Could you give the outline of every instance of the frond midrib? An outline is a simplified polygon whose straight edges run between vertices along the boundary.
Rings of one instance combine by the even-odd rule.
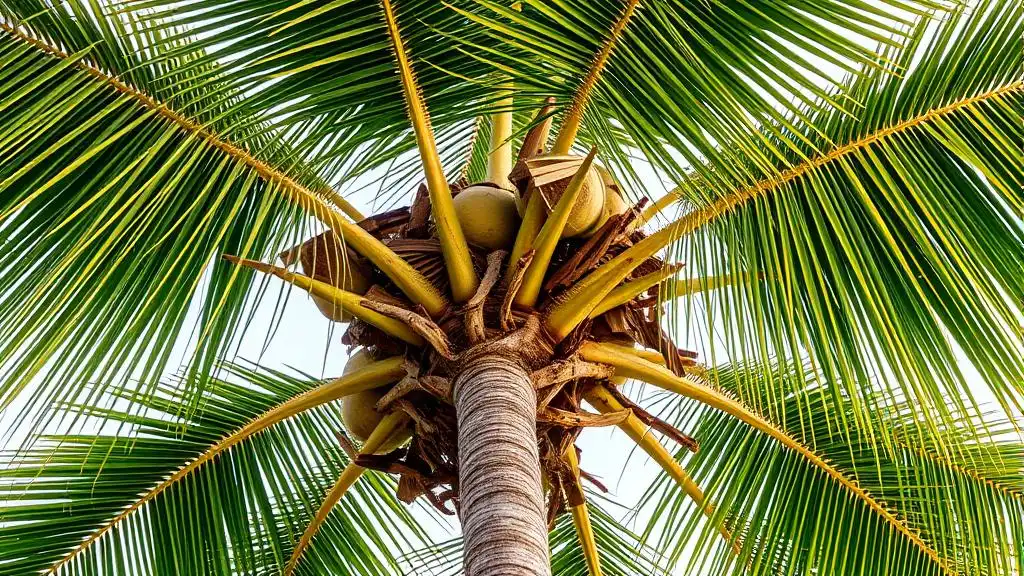
[[[582,121],[583,113],[612,53],[639,4],[639,0],[629,0],[624,6],[617,19],[600,49],[594,56],[593,62],[574,94],[571,104],[564,117],[553,147],[553,153],[558,154],[568,154],[577,132]]]
[[[311,202],[323,210],[335,210],[334,205],[356,221],[363,219],[358,211],[337,192],[325,184],[315,191],[301,184],[281,170],[254,156],[246,149],[217,134],[212,130],[140,89],[81,59],[75,59],[71,65],[112,88],[120,94],[128,97],[172,123],[183,131],[194,135],[237,161],[247,165],[266,181],[279,184],[286,192],[294,196],[301,206]],[[0,30],[50,56],[63,60],[70,60],[71,56],[61,49],[29,35],[0,19]]]
[[[759,430],[775,438],[783,445],[797,452],[812,465],[822,470],[907,538],[942,569],[944,573],[951,575],[956,574],[950,567],[947,561],[906,522],[890,509],[885,502],[877,499],[861,486],[856,478],[837,468],[816,450],[794,435],[737,398],[729,398],[734,402],[762,422],[767,429]],[[728,398],[725,394],[719,392],[723,397]]]
[[[916,532],[909,524],[888,508],[885,502],[878,500],[860,485],[857,479],[840,470],[800,438],[791,434],[784,428],[749,405],[741,399],[725,391],[710,381],[698,381],[685,376],[678,376],[664,367],[637,356],[634,351],[619,356],[612,350],[597,350],[592,347],[589,351],[581,348],[582,358],[596,362],[610,364],[618,369],[633,370],[628,376],[646,382],[682,396],[691,398],[704,405],[730,415],[763,434],[773,439],[785,448],[794,451],[811,465],[818,468],[905,537],[943,571],[951,576],[956,574],[945,559]]]
[[[378,361],[370,365],[282,400],[241,425],[156,485],[92,533],[46,571],[46,575],[56,574],[59,569],[81,553],[118,524],[177,483],[187,477],[219,455],[271,427],[308,410],[335,400],[345,395],[382,385],[398,378],[407,369],[403,357],[394,357]]]
[[[811,171],[836,161],[892,135],[903,133],[920,125],[953,113],[963,108],[1011,93],[1024,90],[1024,80],[1016,80],[981,93],[966,97],[911,118],[875,131],[863,137],[832,149],[829,153],[811,158],[772,177],[761,180],[750,186],[736,190],[714,201],[709,205],[695,210],[682,217],[679,222],[681,229],[687,231],[697,230],[722,217],[753,199],[763,196]]]

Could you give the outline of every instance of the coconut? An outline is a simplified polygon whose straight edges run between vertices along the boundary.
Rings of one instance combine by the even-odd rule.
[[[544,198],[549,211],[553,208],[583,161],[580,156],[566,155],[541,155],[526,161],[532,180],[531,184]],[[594,225],[601,216],[604,203],[604,185],[599,171],[592,165],[571,210],[562,237],[577,237],[585,235]]]
[[[386,386],[359,392],[342,398],[342,420],[350,435],[362,442],[367,439],[382,420],[384,415],[376,410],[376,404],[387,392]],[[363,347],[350,357],[342,373],[347,374],[369,365],[374,360]],[[407,427],[395,432],[376,452],[381,453],[391,452],[399,447],[409,438],[410,432]]]
[[[625,213],[628,208],[628,206],[621,196],[621,189],[610,173],[606,168],[599,166],[595,166],[596,170],[600,173],[604,186],[605,196],[601,214],[594,224],[583,236],[589,237],[597,232],[608,220],[613,215]]]
[[[359,257],[352,251],[346,248],[333,231],[329,231],[308,240],[303,244],[281,254],[281,258],[287,266],[298,258],[304,274],[318,280],[357,294],[365,294],[371,285],[368,272],[361,265]],[[343,311],[340,307],[329,301],[316,296],[311,296],[321,312],[330,319],[337,322],[344,322],[351,319],[351,315]]]
[[[506,249],[512,246],[519,228],[520,218],[517,210],[515,194],[507,190],[485,184],[468,186],[456,195],[453,202],[456,214],[468,243],[491,250]]]

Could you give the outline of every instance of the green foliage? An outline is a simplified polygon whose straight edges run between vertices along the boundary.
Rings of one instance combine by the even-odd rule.
[[[941,431],[948,453],[934,453],[920,447],[921,426],[906,400],[888,405],[876,414],[877,425],[887,427],[896,441],[892,449],[884,449],[860,430],[845,437],[830,431],[837,414],[852,414],[855,404],[848,399],[835,400],[823,385],[803,370],[779,368],[795,392],[784,397],[777,395],[778,386],[747,366],[718,369],[713,378],[722,388],[770,411],[776,424],[819,454],[893,512],[924,540],[949,568],[947,572],[858,499],[802,457],[723,414],[686,400],[662,406],[684,430],[694,430],[701,449],[696,455],[677,454],[732,530],[739,534],[743,548],[739,559],[733,556],[685,495],[665,477],[651,487],[644,500],[653,512],[648,534],[658,534],[657,549],[666,549],[674,560],[683,559],[687,544],[698,549],[686,566],[692,574],[791,574],[814,569],[826,574],[1013,574],[1019,572],[1024,531],[1024,445],[1008,420],[992,412],[985,421],[990,434],[978,442],[979,421],[963,418]]]
[[[0,539],[4,544],[0,574],[20,575],[54,567],[90,535],[99,536],[60,568],[61,574],[276,574],[290,556],[292,548],[347,460],[335,436],[342,426],[338,405],[319,406],[242,441],[153,494],[172,474],[259,415],[321,383],[261,369],[229,366],[234,379],[217,381],[214,392],[203,393],[201,409],[191,418],[179,417],[180,405],[193,401],[183,396],[179,385],[163,384],[152,397],[140,400],[123,393],[111,408],[77,404],[68,407],[68,413],[89,416],[107,434],[42,436],[31,450],[6,454],[0,475]],[[399,574],[395,552],[423,543],[421,532],[394,494],[395,482],[372,473],[359,482],[330,516],[306,555],[301,574]]]
[[[798,128],[810,143],[777,166],[784,175],[730,191],[684,186],[684,193],[699,205],[732,195],[752,198],[683,241],[675,255],[706,274],[762,274],[764,280],[737,284],[718,293],[701,312],[692,307],[688,312],[722,331],[725,356],[768,364],[774,356],[798,362],[807,354],[829,384],[824,393],[848,398],[856,409],[831,419],[835,433],[855,426],[885,438],[886,429],[871,430],[877,399],[906,398],[917,416],[929,424],[922,434],[926,446],[938,449],[939,429],[953,425],[953,414],[968,414],[978,405],[968,380],[974,370],[1009,415],[1024,404],[1024,340],[1020,320],[1024,305],[1024,157],[1015,143],[1023,138],[1024,89],[1019,64],[1022,22],[1018,3],[985,1],[969,10],[959,9],[942,22],[921,23],[904,49],[886,51],[887,67],[852,77],[844,92],[859,105],[854,117],[828,107],[811,114],[812,125]],[[780,395],[791,391],[781,376],[773,382]],[[721,361],[712,348],[710,362]]]
[[[155,30],[186,30],[195,36],[174,55],[201,52],[195,62],[217,68],[216,81],[247,96],[232,108],[264,121],[267,128],[286,135],[294,153],[317,172],[341,180],[364,174],[375,167],[388,166],[387,181],[381,181],[381,199],[387,204],[412,191],[420,179],[418,157],[413,153],[415,142],[410,127],[380,4],[346,0],[318,3],[295,0],[223,2],[206,0],[183,3],[147,1],[125,3],[124,8]],[[457,35],[469,41],[483,41],[483,30],[466,26],[468,21],[439,1],[411,0],[395,4],[397,19],[430,113],[443,165],[454,175],[467,155],[474,117],[493,99],[493,80],[486,77],[489,69],[464,54],[455,42],[439,41],[440,35]],[[468,10],[476,10],[470,1],[458,0],[454,4]]]
[[[633,174],[627,142],[675,181],[683,181],[692,170],[732,187],[737,177],[756,181],[759,167],[769,165],[776,154],[735,136],[755,133],[759,126],[788,126],[792,120],[786,112],[805,117],[804,105],[820,106],[815,97],[829,97],[828,78],[820,76],[820,68],[830,65],[853,73],[876,60],[871,43],[899,44],[899,29],[936,4],[930,1],[887,0],[874,9],[837,0],[702,3],[661,0],[640,3],[621,36],[615,40],[611,56],[590,98],[580,143],[597,144],[605,160],[614,160],[624,174]],[[511,74],[522,95],[539,99],[554,95],[563,108],[570,106],[578,87],[593,70],[594,57],[608,40],[627,3],[617,0],[593,1],[587,0],[525,1],[520,13],[490,0],[478,0],[490,10],[471,18],[492,30],[498,41],[470,46],[472,53]],[[628,139],[620,139],[613,126],[621,126]],[[837,28],[822,26],[823,19]]]
[[[98,401],[105,388],[93,387],[91,400],[80,395],[89,381],[120,385],[132,376],[151,383],[164,371],[184,324],[189,305],[196,301],[199,312],[193,342],[200,374],[228,350],[243,313],[250,276],[213,259],[223,251],[268,258],[299,229],[301,207],[288,201],[279,182],[266,182],[253,168],[140,101],[124,84],[120,91],[92,66],[121,70],[140,88],[162,96],[166,91],[165,70],[185,63],[121,49],[113,40],[159,46],[159,35],[102,26],[114,22],[53,10],[30,20],[33,34],[76,51],[69,57],[57,57],[4,29],[0,34],[0,56],[5,62],[0,80],[0,232],[0,339],[0,406],[5,407],[31,383],[32,396],[24,415],[38,415],[49,406],[75,398],[83,402]],[[197,97],[194,105],[206,111],[196,121],[229,123],[238,117]],[[4,3],[0,14],[12,13],[12,5]],[[24,6],[26,14],[39,7]]]
[[[1024,405],[1024,196],[1024,89],[1020,66],[1022,15],[1018,1],[981,0],[967,7],[928,0],[643,1],[618,39],[607,37],[623,11],[623,1],[533,0],[514,11],[509,2],[400,0],[395,7],[449,174],[484,178],[487,123],[476,123],[494,104],[494,83],[515,80],[517,139],[545,97],[555,96],[563,113],[595,73],[580,144],[593,144],[639,197],[645,194],[630,163],[638,152],[675,183],[687,208],[743,200],[673,249],[700,276],[763,274],[763,279],[718,290],[699,320],[722,333],[727,357],[749,362],[716,380],[844,472],[904,519],[955,572],[974,575],[1024,573],[1024,452],[1008,418]],[[92,534],[99,538],[62,569],[67,574],[276,574],[346,460],[333,436],[342,424],[330,406],[313,410],[256,435],[174,483],[105,532],[96,531],[239,425],[311,386],[311,381],[234,366],[232,378],[206,379],[241,336],[258,297],[247,272],[220,263],[223,252],[264,260],[311,234],[307,202],[290,200],[299,185],[317,194],[383,167],[378,200],[389,205],[411,193],[420,175],[380,8],[375,2],[279,0],[96,3],[0,0],[0,404],[8,428],[104,429],[99,433],[33,436],[29,447],[5,453],[0,478],[0,575],[45,571]],[[655,515],[645,541],[594,507],[595,531],[607,574],[655,574],[664,559],[713,573],[930,574],[941,568],[923,551],[809,462],[724,415],[684,404],[671,413],[703,443],[684,463],[744,545],[739,560],[679,490],[660,480],[647,495]],[[331,514],[298,570],[310,574],[392,574],[409,565],[391,555],[427,542],[384,478],[369,474]],[[562,517],[552,536],[556,574],[586,573],[570,522]],[[422,566],[456,572],[460,546],[436,546]],[[190,367],[178,380],[156,384],[187,338]],[[966,383],[976,369],[1000,406],[991,412]],[[595,53],[614,41],[606,69],[594,70]],[[842,83],[818,75],[822,65],[850,73]],[[674,312],[699,314],[686,300]]]

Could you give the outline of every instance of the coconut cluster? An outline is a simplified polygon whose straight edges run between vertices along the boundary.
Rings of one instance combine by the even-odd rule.
[[[348,446],[358,465],[399,474],[399,497],[406,502],[422,496],[448,514],[458,507],[458,470],[456,420],[451,393],[453,381],[469,356],[485,353],[513,353],[529,367],[538,393],[537,432],[551,519],[568,504],[582,501],[564,456],[584,427],[615,423],[580,408],[589,387],[613,379],[612,371],[574,365],[577,349],[586,339],[663,351],[663,363],[679,374],[694,364],[694,354],[677,348],[660,327],[657,287],[578,326],[570,336],[556,343],[546,335],[539,321],[545,309],[598,267],[645,237],[635,226],[645,202],[630,207],[610,171],[594,163],[587,172],[549,266],[537,307],[514,305],[509,288],[516,285],[515,271],[524,263],[508,261],[528,202],[537,201],[550,213],[585,160],[571,155],[537,155],[521,158],[507,178],[514,188],[504,189],[491,183],[450,182],[455,210],[482,285],[475,299],[463,306],[451,305],[439,319],[411,303],[389,279],[354,253],[332,232],[323,233],[280,255],[286,265],[297,264],[306,276],[361,295],[365,306],[403,319],[422,334],[427,345],[416,346],[388,334],[372,324],[354,318],[331,302],[314,296],[317,307],[331,321],[349,323],[341,340],[353,350],[345,373],[368,366],[372,361],[404,355],[407,373],[388,385],[346,396],[341,403]],[[430,214],[429,198],[422,186],[411,205],[367,218],[358,225],[385,244],[443,292],[448,294],[446,267]],[[410,417],[406,428],[396,431],[375,454],[357,454],[357,443],[365,440],[388,412],[403,411]],[[693,441],[646,412],[620,394],[619,402],[647,423],[685,442]],[[636,268],[630,279],[663,271],[663,261],[652,257]]]

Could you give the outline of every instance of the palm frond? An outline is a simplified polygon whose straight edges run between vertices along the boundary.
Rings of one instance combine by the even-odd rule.
[[[216,63],[224,83],[247,94],[236,107],[264,121],[264,128],[285,134],[299,159],[340,181],[363,175],[376,168],[388,165],[388,180],[381,196],[409,193],[423,172],[413,151],[417,142],[409,125],[400,81],[394,74],[394,52],[379,5],[347,2],[311,3],[291,0],[224,2],[212,0],[174,4],[150,0],[126,3],[120,8],[157,30],[187,29],[191,39],[181,52],[202,52],[196,63]],[[479,30],[466,26],[467,21],[443,4],[424,0],[405,0],[394,4],[402,26],[402,38],[416,72],[416,80],[431,116],[441,162],[452,181],[458,172],[475,117],[495,102],[498,79],[487,77],[492,69],[466,56],[456,43],[444,39],[448,36],[461,36],[474,43],[483,37]],[[471,12],[479,9],[462,0],[455,3]]]
[[[9,455],[0,476],[0,515],[5,557],[0,573],[105,574],[276,572],[283,566],[316,504],[309,495],[323,493],[348,461],[334,435],[343,428],[338,410],[323,404],[238,438],[239,433],[291,403],[307,404],[317,381],[259,369],[230,366],[234,379],[216,382],[215,392],[203,393],[202,410],[191,418],[180,417],[179,406],[187,401],[178,385],[164,384],[154,396],[141,400],[144,411],[135,410],[138,399],[125,392],[120,399],[128,408],[105,409],[75,404],[67,410],[92,418],[101,429],[127,429],[129,434],[43,436],[33,449]],[[349,498],[326,520],[345,548],[325,566],[307,557],[311,573],[331,573],[329,566],[341,564],[360,574],[394,574],[398,568],[393,552],[423,544],[422,534],[394,496],[394,483],[377,478],[358,484]],[[376,510],[386,510],[392,517],[391,523],[376,523]]]
[[[216,66],[161,35],[172,30],[142,24],[74,3],[52,7],[32,2],[0,4],[0,40],[8,66],[0,87],[4,121],[0,127],[0,220],[3,332],[0,355],[4,381],[0,388],[0,405],[6,406],[32,381],[37,390],[19,422],[77,394],[87,380],[122,384],[127,376],[152,383],[169,362],[176,337],[183,332],[190,303],[201,301],[191,343],[197,376],[208,373],[214,360],[229,350],[248,304],[250,276],[217,262],[216,256],[225,251],[263,260],[301,235],[309,213],[331,226],[433,313],[446,306],[444,300],[430,283],[370,235],[337,212],[338,195],[298,160],[283,138],[252,122],[230,86],[218,79]]]
[[[846,418],[854,418],[864,433],[886,435],[886,430],[872,430],[873,391],[857,387],[875,376],[889,398],[904,397],[933,429],[950,425],[951,413],[967,413],[978,406],[967,377],[975,369],[1007,413],[1019,412],[1024,401],[1023,335],[1019,321],[1024,305],[1024,169],[1020,147],[1008,144],[1024,138],[1020,119],[1024,105],[1024,78],[1013,54],[1021,51],[1021,11],[1016,2],[986,1],[956,11],[946,21],[919,26],[905,49],[888,51],[889,70],[870,71],[852,79],[846,92],[863,106],[856,117],[836,111],[816,113],[811,120],[821,134],[802,128],[815,145],[792,157],[780,175],[726,193],[713,187],[682,189],[699,206],[675,223],[683,233],[694,231],[674,253],[707,275],[764,274],[764,281],[736,284],[708,300],[703,319],[728,335],[723,343],[728,358],[760,359],[767,365],[773,356],[798,360],[807,354],[837,388],[827,393],[851,398],[857,410],[831,420],[838,430],[851,427]],[[713,364],[723,348],[710,348]]]
[[[5,25],[0,34],[0,50],[9,61],[0,88],[2,101],[0,187],[0,313],[2,324],[0,405],[7,406],[32,380],[35,393],[24,412],[28,414],[76,396],[88,380],[117,383],[128,374],[150,381],[167,364],[175,338],[184,326],[189,303],[196,299],[203,303],[194,343],[199,366],[207,367],[230,346],[230,334],[243,315],[248,279],[221,265],[209,265],[211,256],[220,249],[269,256],[276,243],[298,229],[300,208],[289,200],[285,180],[265,180],[255,165],[225,153],[216,143],[170,119],[165,108],[146,106],[138,92],[88,64],[89,52],[66,53],[42,49],[37,40]],[[78,32],[99,42],[103,32],[83,26]]]
[[[930,570],[946,574],[950,572],[948,566],[933,548],[885,505],[802,441],[749,407],[744,401],[698,381],[691,376],[678,376],[659,364],[648,361],[622,348],[587,342],[580,349],[581,358],[614,366],[616,376],[638,379],[699,402],[705,406],[716,409],[746,425],[753,431],[763,434],[797,456],[802,462],[817,469],[834,482],[871,515],[876,515],[880,525],[892,528],[897,538],[906,539],[900,544],[909,545],[932,564]],[[692,498],[706,508],[698,486],[684,480],[680,484]]]
[[[760,125],[789,125],[789,113],[805,117],[804,105],[818,106],[817,97],[826,98],[830,106],[853,107],[843,96],[835,97],[826,86],[836,80],[819,73],[825,66],[857,73],[862,64],[877,65],[874,52],[864,47],[875,40],[898,46],[901,32],[919,16],[942,5],[938,2],[894,0],[871,10],[858,10],[841,1],[772,2],[695,5],[669,0],[641,2],[562,0],[555,2],[523,2],[521,13],[486,0],[478,1],[490,11],[465,12],[466,17],[490,29],[497,40],[484,45],[474,44],[466,50],[509,74],[524,93],[559,98],[567,125],[575,124],[584,105],[588,112],[581,124],[586,141],[598,145],[635,187],[634,193],[644,195],[629,161],[630,148],[638,150],[677,183],[689,178],[691,169],[720,183],[738,176],[752,179],[795,142],[770,150],[737,139],[735,135],[755,133]],[[610,120],[622,128],[622,135],[609,128]],[[821,27],[821,20],[829,22],[832,28]],[[570,125],[565,134],[577,132]],[[756,166],[750,173],[748,161]]]
[[[687,499],[665,480],[658,481],[644,497],[653,512],[652,534],[663,528],[658,545],[673,549],[672,558],[678,558],[685,546],[697,545],[700,551],[687,566],[692,572],[773,574],[812,569],[820,573],[841,574],[869,573],[912,574],[940,573],[941,566],[925,558],[919,551],[893,540],[891,531],[858,502],[839,495],[839,485],[811,471],[809,462],[782,452],[768,437],[736,424],[723,414],[686,402],[664,404],[664,414],[673,414],[680,426],[695,430],[702,451],[685,459],[685,465],[708,489],[709,497],[726,509],[725,519],[741,536],[743,555],[737,562],[712,542],[710,528],[700,527],[699,511],[686,509]],[[902,443],[893,452],[865,438],[855,445],[829,430],[836,413],[854,409],[849,399],[836,403],[819,381],[804,370],[782,369],[798,392],[784,397],[774,391],[775,384],[747,366],[717,368],[711,377],[726,391],[758,404],[774,406],[773,413],[789,415],[789,434],[806,444],[865,491],[891,509],[939,554],[951,574],[1013,574],[1020,569],[1022,495],[1018,472],[1024,467],[1024,445],[1006,420],[989,420],[994,435],[979,442],[975,422],[966,419],[943,431],[947,445],[960,447],[955,456],[940,457],[921,449],[917,439],[919,427],[905,401],[892,405],[877,415],[879,425],[890,426]]]

